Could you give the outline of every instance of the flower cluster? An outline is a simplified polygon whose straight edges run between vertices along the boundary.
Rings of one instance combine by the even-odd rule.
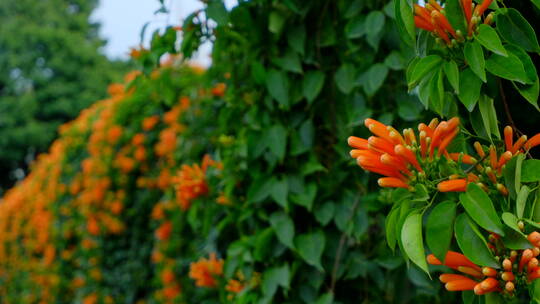
[[[363,169],[386,176],[378,180],[378,184],[382,187],[410,188],[412,183],[425,177],[424,168],[444,156],[450,160],[452,156],[446,150],[459,131],[459,119],[455,117],[447,121],[443,121],[439,123],[437,119],[432,120],[429,125],[421,123],[418,127],[419,131],[418,137],[412,129],[406,129],[401,133],[391,127],[369,118],[365,120],[365,126],[375,135],[365,139],[352,136],[348,138],[349,145],[354,149],[350,151],[350,155],[357,160],[358,165]]]
[[[487,191],[491,185],[504,196],[508,196],[508,191],[502,180],[503,170],[507,162],[513,157],[521,153],[526,153],[532,148],[540,145],[540,133],[529,139],[524,134],[514,142],[514,133],[512,127],[506,126],[504,129],[504,152],[498,153],[495,145],[491,145],[487,147],[482,146],[478,141],[473,144],[475,150],[477,154],[477,159],[467,154],[462,153],[451,154],[452,159],[466,164],[473,165],[476,174],[471,172],[463,176],[456,174],[452,175],[449,180],[438,183],[438,190],[442,192],[462,192],[466,190],[468,183],[474,182]]]
[[[540,233],[536,231],[532,231],[527,237],[532,247],[531,249],[517,250],[506,250],[498,235],[492,233],[489,239],[490,241],[489,246],[497,259],[501,262],[499,270],[491,267],[481,267],[475,264],[462,254],[451,251],[448,252],[443,263],[432,254],[427,256],[428,263],[432,265],[443,265],[448,267],[461,273],[461,274],[448,273],[440,275],[439,280],[445,284],[445,288],[449,291],[458,291],[473,290],[475,294],[481,295],[493,292],[499,292],[511,298],[518,290],[518,285],[523,285],[523,287],[540,277],[540,270],[538,257],[540,254]]]
[[[437,37],[445,42],[447,46],[451,47],[464,40],[464,34],[459,30],[455,30],[450,23],[446,16],[445,9],[436,0],[428,0],[424,7],[417,4],[414,5],[414,11],[415,13],[414,20],[416,27],[420,28],[433,33]],[[460,0],[461,7],[464,15],[467,26],[467,36],[471,37],[480,22],[483,15],[493,1],[491,0],[483,0],[481,4],[475,5],[472,0]],[[493,21],[493,13],[491,13],[484,19],[484,23],[490,25]]]
[[[195,280],[196,286],[203,287],[213,288],[217,286],[217,282],[216,278],[223,275],[223,265],[224,261],[221,259],[217,259],[215,253],[211,253],[209,259],[203,258],[196,262],[190,264],[189,277]]]

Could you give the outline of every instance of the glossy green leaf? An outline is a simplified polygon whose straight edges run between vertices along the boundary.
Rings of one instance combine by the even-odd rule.
[[[305,27],[302,25],[303,26],[298,26],[288,31],[287,40],[290,47],[299,54],[303,55],[304,54],[306,35]]]
[[[460,73],[459,83],[460,90],[458,96],[459,100],[463,103],[469,112],[472,112],[480,96],[480,92],[482,84],[482,82],[474,73],[469,67]]]
[[[325,247],[325,236],[322,231],[318,230],[318,231],[310,233],[300,235],[296,236],[294,242],[297,250],[299,254],[308,264],[313,266],[322,271],[321,258],[323,251]]]
[[[384,26],[385,22],[385,17],[383,13],[379,11],[371,11],[367,16],[364,24],[365,30],[368,35],[378,35]]]
[[[280,206],[285,207],[287,206],[288,186],[287,180],[286,179],[282,179],[280,180],[276,179],[272,185],[272,189],[270,193],[270,195]]]
[[[463,213],[456,218],[454,229],[455,235],[461,252],[477,265],[487,266],[499,269],[500,266],[487,246],[485,239],[480,238],[477,234],[471,227],[473,224],[467,215]]]
[[[337,85],[341,92],[348,94],[354,89],[356,82],[356,71],[353,65],[347,64],[343,64],[337,71],[335,75],[335,81]]]
[[[477,185],[471,182],[467,187],[467,191],[459,196],[461,203],[470,217],[479,225],[483,228],[489,231],[494,232],[500,235],[504,235],[502,224],[491,200],[487,194]]]
[[[310,71],[305,74],[303,81],[303,96],[307,99],[309,103],[312,103],[319,94],[324,84],[325,76],[324,72],[318,71]]]
[[[496,22],[497,28],[502,38],[511,43],[519,46],[529,52],[540,52],[540,47],[534,29],[521,14],[520,12],[512,8],[499,10],[502,12],[496,15]]]
[[[261,284],[262,290],[264,295],[269,296],[273,296],[276,291],[278,286],[282,286],[284,288],[288,289],[290,284],[291,274],[289,268],[290,267],[286,264],[280,267],[273,267],[266,270],[263,275]]]
[[[287,130],[281,125],[276,124],[269,129],[267,137],[268,141],[268,146],[271,152],[280,160],[284,159],[286,149],[287,137]]]
[[[415,87],[420,80],[429,73],[431,72],[438,66],[442,63],[442,58],[437,55],[429,55],[429,56],[422,58],[417,62],[415,63],[414,68],[411,73],[410,79],[408,79],[408,83],[409,89]]]
[[[484,95],[482,95],[479,100],[479,108],[484,126],[485,129],[489,138],[491,139],[491,135],[495,135],[495,137],[500,139],[500,135],[493,99],[490,98]]]
[[[427,264],[425,256],[422,233],[422,213],[411,213],[406,219],[403,225],[401,232],[401,238],[404,250],[411,261],[427,273],[429,273]]]
[[[294,248],[293,240],[295,232],[294,224],[290,217],[286,214],[282,212],[275,212],[270,217],[270,222],[273,229],[279,241],[285,245],[290,248]]]
[[[396,229],[397,222],[399,218],[400,212],[400,208],[395,205],[387,216],[385,220],[385,232],[387,243],[389,247],[392,251],[394,251],[397,240]]]
[[[228,13],[223,2],[221,1],[210,1],[206,10],[207,17],[214,20],[219,26],[226,25],[226,24],[228,20]]]
[[[291,199],[292,201],[293,199],[296,204],[303,206],[307,209],[311,211],[313,204],[317,191],[317,185],[314,183],[309,183],[301,193],[294,194]]]
[[[334,295],[332,292],[327,292],[319,297],[315,303],[316,304],[331,304],[333,303]]]
[[[426,226],[426,242],[429,248],[433,253],[437,257],[441,260],[444,260],[450,246],[453,235],[453,228],[456,212],[456,203],[450,201],[446,201],[436,205],[429,215]]]
[[[455,30],[460,30],[462,34],[467,33],[467,25],[465,19],[464,13],[459,1],[447,1],[445,4],[445,10],[447,19]]]
[[[519,233],[522,233],[518,225],[518,218],[513,214],[508,212],[504,212],[501,217],[504,223],[509,227]]]
[[[445,74],[448,81],[454,89],[455,92],[458,93],[460,92],[459,85],[459,70],[457,65],[455,61],[451,60],[449,61],[445,61],[443,68]]]
[[[530,192],[530,188],[525,185],[522,185],[517,195],[516,204],[516,213],[518,218],[523,218],[524,212],[526,205],[527,200]]]
[[[530,248],[532,248],[532,246],[525,235],[523,233],[519,232],[512,228],[508,227],[505,226],[504,230],[505,232],[505,236],[501,238],[502,241],[505,247],[510,249],[519,250]]]
[[[522,166],[521,177],[521,181],[524,182],[536,182],[540,181],[540,160],[536,159],[528,159],[523,162]]]
[[[335,210],[335,203],[331,202],[327,202],[325,203],[320,205],[316,208],[315,213],[315,217],[318,222],[322,224],[320,225],[326,226],[331,220],[334,216]]]
[[[464,51],[465,59],[473,72],[484,82],[486,82],[485,63],[484,55],[482,47],[478,42],[474,40],[465,44]]]
[[[429,99],[429,108],[431,109],[441,116],[443,115],[444,103],[444,92],[443,71],[439,67],[433,75],[429,85],[430,86],[429,93],[430,94]]]
[[[383,64],[375,64],[371,66],[365,74],[364,81],[363,80],[364,89],[367,95],[371,96],[377,92],[383,83],[387,76],[388,72],[388,68]]]
[[[540,107],[538,103],[538,99],[540,94],[540,81],[537,77],[533,84],[528,85],[524,85],[514,82],[512,82],[514,86],[523,97],[532,105],[539,111],[540,111]]]
[[[532,84],[532,82],[529,78],[525,71],[524,67],[522,63],[518,57],[510,53],[505,57],[495,54],[492,55],[486,62],[486,69],[492,74],[496,76],[510,80],[515,81],[522,84]]]
[[[288,108],[289,104],[289,86],[288,79],[285,73],[278,71],[274,69],[270,69],[267,73],[266,82],[266,86],[271,96],[284,108]]]
[[[414,23],[413,9],[407,0],[395,0],[394,3],[394,11],[396,22],[397,28],[401,38],[406,44],[413,47],[416,39],[416,29]]]
[[[475,40],[479,42],[483,46],[487,49],[498,55],[502,56],[506,56],[508,55],[506,50],[503,46],[501,41],[497,33],[491,26],[484,24],[480,24],[478,27],[478,33],[474,36]]]

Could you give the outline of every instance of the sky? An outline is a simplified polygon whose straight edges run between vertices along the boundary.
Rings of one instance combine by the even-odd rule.
[[[140,45],[140,36],[141,30],[146,23],[150,22],[145,33],[145,40],[144,45],[148,45],[148,40],[156,29],[162,28],[169,24],[173,25],[177,25],[181,24],[184,18],[194,11],[203,7],[203,3],[199,0],[165,0],[165,4],[170,10],[170,14],[159,14],[155,15],[154,12],[160,8],[160,4],[158,0],[100,0],[100,4],[91,17],[92,21],[101,23],[100,36],[108,41],[104,49],[105,54],[111,58],[127,58],[130,47],[134,47]],[[206,44],[193,60],[206,66],[210,64],[209,54],[211,46]],[[227,0],[226,4],[229,9],[236,1],[234,0]]]

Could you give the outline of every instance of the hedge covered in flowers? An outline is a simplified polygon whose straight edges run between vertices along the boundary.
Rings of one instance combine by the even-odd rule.
[[[535,129],[539,79],[529,54],[539,49],[527,26],[524,37],[516,34],[515,22],[528,22],[513,11],[486,0],[473,9],[472,1],[429,1],[424,7],[407,1],[243,1],[228,12],[221,1],[213,0],[185,20],[184,24],[153,33],[150,49],[133,49],[131,55],[142,68],[128,75],[124,84],[110,85],[110,99],[99,101],[61,129],[61,137],[34,164],[31,175],[5,195],[0,206],[0,298],[3,303],[326,303],[390,302],[399,303],[518,300],[535,296],[537,264],[538,193],[537,160],[523,160],[540,141],[523,136],[517,126]],[[212,66],[206,71],[187,64],[189,57],[207,40],[213,41]],[[447,267],[460,273],[444,273],[440,278],[448,291],[464,291],[463,295],[448,293],[429,276]],[[529,120],[513,121],[510,107],[529,110]],[[500,136],[497,112],[504,107],[509,125]],[[509,105],[502,92],[513,97],[520,100]],[[384,176],[377,180],[368,171]]]

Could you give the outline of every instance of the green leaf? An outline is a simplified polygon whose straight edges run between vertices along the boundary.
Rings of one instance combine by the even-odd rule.
[[[522,166],[521,177],[521,181],[524,182],[536,182],[540,181],[540,160],[534,159],[528,159],[523,162]]]
[[[505,186],[506,184],[509,191],[510,197],[511,198],[515,199],[518,191],[516,191],[515,184],[515,179],[516,163],[519,156],[518,154],[518,157],[514,157],[509,160],[506,164],[503,169],[503,174],[505,181]]]
[[[385,18],[384,14],[380,11],[371,11],[367,16],[367,17],[364,24],[365,30],[367,34],[372,36],[379,35],[380,31],[383,29],[385,22]]]
[[[294,202],[299,205],[306,207],[307,209],[311,211],[316,194],[317,190],[317,185],[313,183],[311,183],[306,186],[305,190],[301,193],[295,194],[293,196]]]
[[[482,82],[473,72],[470,68],[466,68],[460,75],[460,90],[458,96],[459,100],[463,103],[469,112],[472,112],[480,96],[480,92],[482,84]]]
[[[529,303],[539,304],[540,302],[540,280],[533,280],[529,286],[529,291],[531,295],[531,302]],[[540,0],[532,0],[535,1],[537,7],[540,9]]]
[[[283,70],[295,73],[302,74],[303,72],[299,57],[297,53],[292,50],[288,50],[283,57],[273,60],[273,63],[280,67]]]
[[[266,82],[266,86],[270,94],[274,99],[278,101],[280,105],[284,108],[289,108],[289,93],[288,95],[289,87],[288,78],[284,72],[281,72],[274,69],[270,69],[267,73]]]
[[[483,228],[489,231],[494,232],[504,237],[504,234],[502,224],[497,214],[493,204],[489,197],[479,186],[474,183],[469,183],[466,193],[462,193],[459,197],[461,203],[470,217]]]
[[[334,295],[332,292],[327,292],[319,297],[315,303],[316,304],[331,304],[333,303]]]
[[[253,254],[254,259],[257,261],[262,261],[268,258],[271,251],[268,249],[274,241],[274,233],[272,228],[267,228],[256,234],[255,244],[255,248]]]
[[[420,59],[419,61],[415,63],[414,68],[411,73],[410,79],[408,79],[408,84],[410,90],[415,87],[421,79],[429,73],[433,71],[436,67],[440,65],[442,61],[441,57],[437,55],[430,55]]]
[[[476,232],[471,227],[472,223],[467,214],[463,213],[456,218],[454,229],[455,234],[459,247],[464,255],[477,265],[488,266],[498,269],[500,266],[487,246],[485,239],[480,238]]]
[[[430,89],[429,90],[429,108],[433,110],[441,116],[443,115],[444,103],[444,94],[443,71],[439,67],[433,75],[429,85]]]
[[[403,247],[409,259],[424,271],[429,274],[424,248],[422,234],[422,213],[411,213],[406,219],[403,225],[401,232],[401,236]]]
[[[540,82],[538,78],[537,78],[533,84],[529,85],[523,85],[518,83],[512,82],[514,86],[523,97],[539,111],[540,111],[540,108],[538,104],[538,100],[540,91]]]
[[[388,72],[388,68],[383,64],[378,63],[371,66],[365,74],[364,83],[364,90],[368,96],[372,96],[381,86],[386,78]]]
[[[517,231],[508,227],[505,227],[504,230],[505,232],[505,236],[501,238],[502,241],[505,247],[510,249],[519,250],[530,248],[532,248],[532,246],[525,235],[524,234]]]
[[[279,241],[285,245],[290,248],[294,248],[293,240],[295,232],[294,224],[290,217],[286,214],[282,212],[276,212],[271,215],[270,220],[271,225],[274,230],[277,237]]]
[[[305,27],[302,25],[298,26],[293,28],[294,29],[289,30],[287,37],[288,43],[291,48],[298,53],[302,55],[304,55],[304,49],[306,34]]]
[[[406,44],[413,47],[416,40],[416,30],[414,22],[413,10],[412,7],[407,0],[394,0],[394,11],[397,28],[401,38]]]
[[[447,19],[455,30],[460,30],[462,34],[467,33],[467,26],[464,14],[459,1],[446,1],[445,6],[445,10]]]
[[[464,52],[465,58],[472,71],[484,82],[488,80],[486,78],[485,67],[485,62],[483,50],[481,46],[478,42],[473,40],[469,43],[465,43]]]
[[[491,26],[484,24],[480,24],[478,27],[478,34],[474,35],[475,40],[481,44],[487,49],[493,52],[498,55],[503,56],[508,56],[507,52],[503,46],[499,37],[495,30]]]
[[[335,204],[332,202],[327,202],[317,207],[316,211],[315,209],[315,217],[316,219],[321,225],[326,226],[331,220],[334,216],[335,208]]]
[[[274,10],[270,13],[269,18],[268,27],[269,31],[275,34],[280,34],[284,26],[285,22],[285,18],[278,10]]]
[[[355,86],[356,75],[356,71],[354,67],[350,64],[343,64],[337,71],[335,75],[335,81],[337,85],[341,92],[345,94],[349,94],[353,90]]]
[[[279,267],[273,267],[266,270],[263,275],[261,287],[264,295],[270,297],[274,295],[276,291],[278,286],[282,286],[284,288],[289,289],[291,276],[288,264],[284,264],[283,266]]]
[[[519,46],[529,52],[540,52],[540,47],[534,29],[521,14],[520,12],[512,8],[499,10],[502,12],[496,15],[496,22],[497,28],[502,38],[511,43]]]
[[[324,72],[318,71],[310,71],[305,74],[303,81],[303,96],[307,99],[309,103],[312,103],[319,94],[324,84],[325,76]]]
[[[436,205],[429,215],[426,226],[426,243],[435,256],[442,260],[444,260],[450,246],[453,234],[453,226],[456,214],[456,204],[450,201],[446,201]]]
[[[522,233],[518,225],[518,218],[513,214],[508,212],[504,212],[501,217],[504,223],[509,227],[517,232],[521,234]]]
[[[285,208],[287,205],[288,188],[288,184],[286,179],[280,179],[282,180],[275,179],[272,185],[272,189],[270,193],[270,195],[280,206]]]
[[[287,136],[287,130],[281,125],[277,124],[268,129],[268,133],[267,137],[268,141],[268,146],[271,152],[280,160],[284,158],[286,150]]]
[[[299,254],[306,263],[315,267],[321,271],[324,271],[321,264],[321,257],[325,247],[325,237],[324,233],[320,230],[312,233],[303,234],[295,237],[295,243],[297,250]]]
[[[225,25],[228,21],[228,17],[229,15],[227,11],[223,2],[221,1],[210,1],[207,8],[206,9],[206,13],[207,17],[214,20],[218,25],[219,26]]]
[[[540,0],[531,0],[531,3],[532,1],[534,5],[539,9],[540,9]],[[539,295],[540,297],[540,292]]]
[[[491,140],[491,135],[495,135],[496,137],[500,139],[500,135],[498,125],[494,104],[493,100],[485,95],[482,95],[479,100],[479,108],[484,126],[488,136]]]
[[[387,216],[385,220],[385,232],[387,243],[389,247],[392,251],[394,251],[397,240],[396,229],[396,225],[399,218],[400,212],[400,208],[395,206],[400,206],[398,205],[394,205],[394,206],[390,212]]]
[[[527,199],[531,190],[530,189],[530,188],[525,185],[523,185],[517,195],[516,204],[516,211],[517,217],[522,218],[524,217],[524,212],[526,205]]]
[[[455,61],[451,60],[452,61],[445,61],[443,68],[445,74],[449,82],[454,89],[455,92],[458,93],[460,92],[459,85],[459,70],[457,65]]]
[[[514,184],[515,189],[515,193],[517,194],[521,188],[522,165],[525,158],[524,154],[519,154],[514,158],[516,158],[515,173],[514,182],[515,180],[515,186]]]
[[[359,15],[352,19],[348,22],[345,28],[345,33],[348,39],[354,39],[362,37],[366,32],[366,28],[364,24],[365,24],[366,16],[364,15]]]
[[[486,68],[491,74],[510,80],[518,82],[522,84],[530,84],[534,83],[528,78],[523,65],[520,59],[516,56],[512,54],[509,54],[505,57],[495,54],[493,54],[486,62]]]

